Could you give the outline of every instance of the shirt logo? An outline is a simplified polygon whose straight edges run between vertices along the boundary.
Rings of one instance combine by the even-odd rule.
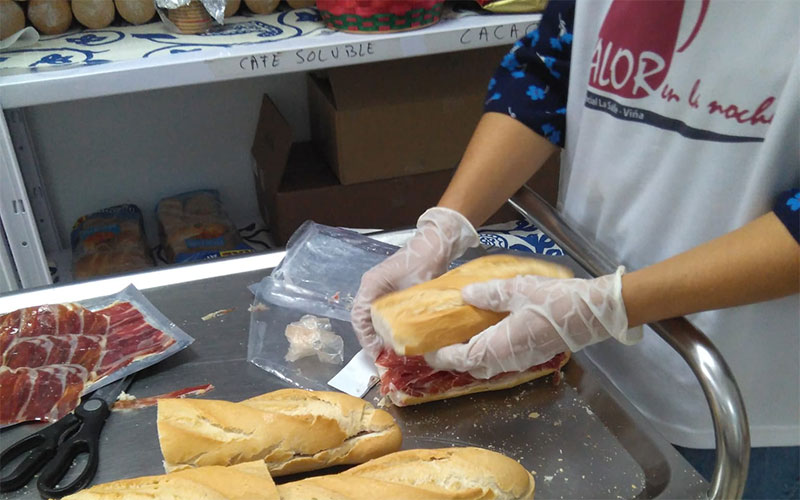
[[[590,86],[626,98],[642,98],[656,93],[666,79],[674,54],[686,50],[694,40],[702,25],[710,0],[703,0],[701,10],[689,37],[680,47],[676,47],[685,3],[679,0],[616,0],[611,6],[601,29],[595,48],[590,68]]]
[[[719,142],[763,142],[764,125],[772,123],[775,97],[771,95],[736,94],[722,88],[703,86],[703,73],[726,62],[714,61],[705,46],[695,42],[706,20],[711,0],[703,0],[687,11],[685,0],[613,0],[602,25],[592,55],[585,107],[605,112],[621,120],[632,121],[676,132],[687,138]],[[715,128],[696,128],[684,119]],[[642,104],[631,104],[631,100],[641,100]],[[682,30],[681,23],[692,23]],[[700,59],[709,61],[707,65],[699,63]],[[677,57],[686,50],[685,56]]]

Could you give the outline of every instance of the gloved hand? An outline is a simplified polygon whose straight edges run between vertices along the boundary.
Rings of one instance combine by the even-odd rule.
[[[376,299],[390,292],[403,289],[443,274],[451,261],[461,256],[468,248],[478,246],[479,236],[469,221],[457,211],[440,207],[428,209],[418,220],[416,233],[394,254],[364,274],[351,311],[351,319],[354,330],[362,347],[375,359],[382,349],[382,341],[373,329],[370,311],[371,303]]]
[[[497,280],[469,285],[462,290],[463,300],[476,307],[501,312],[510,312],[509,316],[475,336],[467,343],[445,347],[425,356],[426,362],[436,369],[466,372],[477,378],[489,378],[502,372],[521,371],[550,360],[555,355],[568,349],[575,352],[586,346],[612,337],[627,345],[637,343],[642,337],[641,327],[629,331],[626,310],[623,302],[621,278],[625,268],[619,267],[615,273],[593,279],[559,279],[528,275],[506,280]]]

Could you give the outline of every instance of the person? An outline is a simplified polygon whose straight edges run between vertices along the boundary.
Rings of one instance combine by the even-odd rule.
[[[595,0],[590,2],[550,1],[537,29],[515,43],[490,82],[483,114],[453,178],[437,205],[420,216],[415,234],[398,252],[364,274],[352,311],[352,325],[363,348],[375,357],[383,347],[371,324],[369,304],[379,296],[441,275],[451,261],[480,243],[475,229],[537,171],[547,158],[562,148],[558,208],[568,222],[624,267],[598,279],[547,279],[528,275],[469,286],[461,290],[465,301],[477,307],[511,313],[504,320],[462,344],[448,346],[425,357],[435,369],[466,371],[477,377],[526,369],[564,350],[583,350],[651,423],[703,472],[713,462],[714,432],[701,387],[684,361],[658,336],[641,325],[683,315],[710,337],[731,367],[745,400],[753,448],[745,497],[797,498],[800,436],[800,336],[798,292],[800,288],[800,172],[800,2],[748,2]]]

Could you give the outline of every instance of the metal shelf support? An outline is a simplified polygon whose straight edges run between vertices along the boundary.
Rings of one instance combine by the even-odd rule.
[[[21,285],[25,288],[48,285],[52,283],[44,251],[31,205],[25,187],[24,179],[20,170],[4,112],[0,107],[0,218]]]

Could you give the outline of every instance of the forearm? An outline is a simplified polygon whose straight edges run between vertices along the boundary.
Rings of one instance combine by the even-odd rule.
[[[769,213],[734,231],[666,260],[622,276],[622,292],[630,327],[667,318],[681,316],[701,311],[725,308],[778,298],[800,292],[800,247],[774,213]]]
[[[471,139],[454,177],[437,205],[459,211],[476,227],[484,222],[521,186],[527,181],[558,148],[550,142],[520,122],[506,115],[491,112],[483,115]]]

